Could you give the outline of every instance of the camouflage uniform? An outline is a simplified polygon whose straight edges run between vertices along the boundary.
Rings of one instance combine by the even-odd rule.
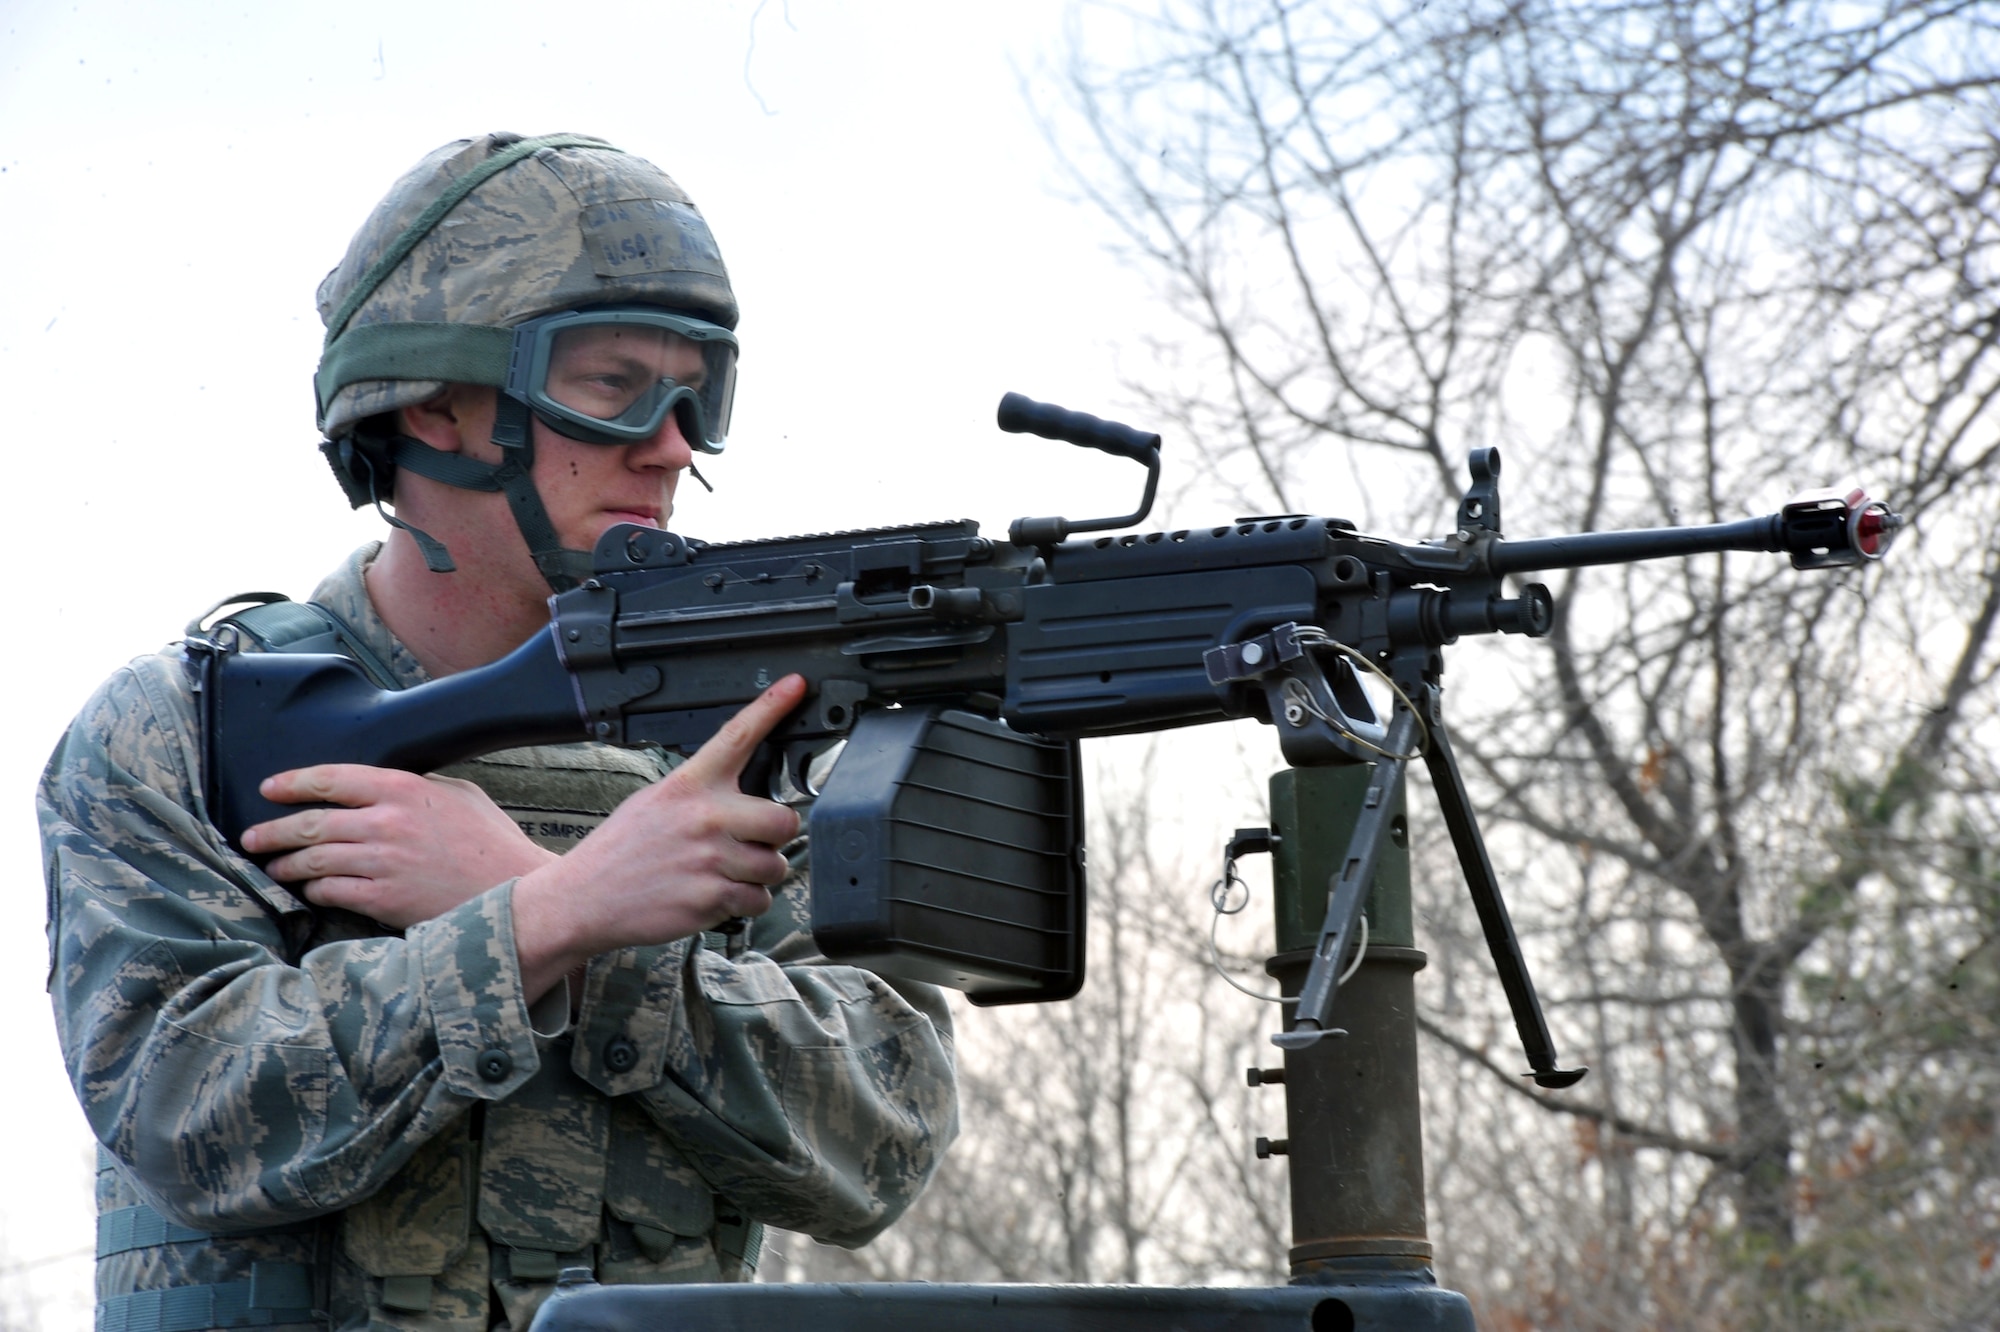
[[[515,956],[508,882],[400,936],[346,912],[312,909],[224,844],[202,811],[194,698],[177,648],[123,668],[91,700],[55,752],[38,793],[48,872],[53,1004],[71,1078],[100,1143],[99,1328],[309,1327],[307,1308],[330,1312],[333,1327],[524,1328],[560,1267],[585,1262],[607,1283],[746,1278],[755,1219],[854,1246],[886,1227],[921,1190],[957,1129],[949,1018],[939,992],[830,963],[813,953],[797,874],[737,957],[700,938],[606,954],[590,964],[572,1021],[562,987],[530,1013]],[[482,785],[542,843],[560,851],[661,768],[643,753],[576,745],[511,751],[451,770]],[[375,614],[361,583],[368,547],[316,591],[407,686],[425,676]]]

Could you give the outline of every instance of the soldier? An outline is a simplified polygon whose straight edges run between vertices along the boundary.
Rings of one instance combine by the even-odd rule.
[[[53,1002],[69,1073],[99,1143],[98,1327],[140,1332],[239,1327],[525,1328],[561,1268],[585,1264],[605,1283],[748,1279],[766,1222],[854,1246],[891,1223],[921,1190],[957,1129],[949,1019],[939,992],[827,962],[803,924],[798,815],[736,790],[743,761],[804,691],[796,676],[777,683],[686,763],[590,744],[505,751],[428,777],[341,764],[272,775],[265,794],[306,808],[247,831],[244,857],[224,842],[203,811],[195,696],[178,646],[121,669],[96,693],[55,751],[39,792],[49,891]],[[403,687],[493,661],[547,623],[546,596],[575,584],[599,535],[616,522],[665,523],[693,451],[721,451],[734,387],[736,303],[708,228],[685,194],[654,166],[591,138],[492,135],[435,151],[390,190],[318,293],[329,336],[317,381],[325,451],[352,504],[393,502],[389,539],[358,551],[304,603],[257,607],[223,623],[258,646],[346,651],[386,685]],[[743,915],[757,917],[743,944],[707,931]]]

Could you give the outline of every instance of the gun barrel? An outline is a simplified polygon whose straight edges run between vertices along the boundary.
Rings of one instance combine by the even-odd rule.
[[[1732,523],[1588,533],[1524,540],[1495,540],[1489,553],[1490,568],[1497,574],[1569,568],[1734,550],[1775,552],[1787,549],[1781,515],[1768,515]]]

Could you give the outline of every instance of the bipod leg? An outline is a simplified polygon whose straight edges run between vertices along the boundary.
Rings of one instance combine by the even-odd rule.
[[[1328,1035],[1346,1035],[1344,1030],[1327,1026],[1341,971],[1351,949],[1369,888],[1373,884],[1398,786],[1403,780],[1407,755],[1415,737],[1416,719],[1406,708],[1399,708],[1391,721],[1384,746],[1388,756],[1376,760],[1345,855],[1333,879],[1326,913],[1307,976],[1302,986],[1290,1029],[1273,1035],[1272,1043],[1286,1050],[1302,1050]]]
[[[1433,710],[1425,759],[1444,817],[1466,877],[1469,891],[1532,1072],[1528,1075],[1542,1088],[1559,1089],[1574,1085],[1586,1075],[1588,1068],[1559,1069],[1556,1052],[1481,834],[1443,722]]]

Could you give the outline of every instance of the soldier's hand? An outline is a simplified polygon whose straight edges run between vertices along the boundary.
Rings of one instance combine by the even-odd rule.
[[[500,883],[555,861],[556,855],[530,841],[516,822],[475,785],[461,780],[351,764],[327,764],[277,774],[262,784],[262,795],[281,804],[323,802],[337,807],[302,810],[246,829],[242,846],[253,855],[281,852],[264,867],[275,880],[299,885],[305,898],[316,905],[349,909],[399,929],[436,917]]]
[[[590,836],[555,862],[522,877],[514,896],[515,934],[528,996],[532,1000],[574,965],[616,947],[667,942],[706,930],[730,918],[763,914],[771,906],[770,886],[783,882],[790,868],[778,848],[798,835],[799,819],[792,809],[738,790],[741,772],[761,741],[804,698],[804,678],[792,674],[777,682],[725,724],[685,765],[625,801]]]

